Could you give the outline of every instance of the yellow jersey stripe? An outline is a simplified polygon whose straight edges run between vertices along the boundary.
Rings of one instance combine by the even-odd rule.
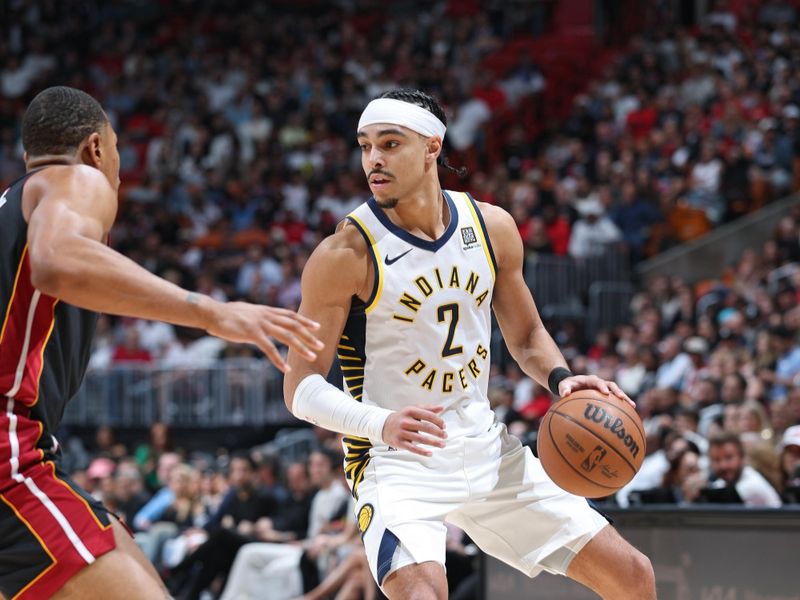
[[[374,237],[360,218],[351,213],[348,217],[355,223],[361,232],[367,239],[369,243],[368,247],[372,258],[375,272],[375,276],[377,279],[374,289],[374,296],[364,309],[367,314],[374,309],[381,297],[384,277],[383,273],[382,262],[377,252],[377,243]]]
[[[476,211],[477,210],[470,197],[466,193],[462,193],[466,204],[473,218],[478,234],[481,239],[484,252],[491,271],[493,280],[496,279],[496,272],[493,258],[490,253],[489,241],[487,238],[489,232],[485,232],[481,220]]]

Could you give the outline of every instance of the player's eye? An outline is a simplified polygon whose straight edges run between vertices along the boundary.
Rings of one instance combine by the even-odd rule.
[[[360,144],[360,148],[362,151],[363,152],[368,150],[369,148],[368,144]]]

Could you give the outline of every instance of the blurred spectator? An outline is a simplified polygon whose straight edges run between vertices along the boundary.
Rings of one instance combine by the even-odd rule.
[[[105,499],[113,496],[113,477],[116,467],[114,461],[109,458],[104,457],[94,458],[89,465],[85,473],[89,486],[87,490],[91,495],[101,502],[105,502]]]
[[[134,517],[150,498],[144,487],[140,471],[135,461],[129,458],[124,458],[118,463],[114,478],[113,500],[111,504],[112,508],[118,516],[132,528]]]
[[[116,460],[122,459],[127,453],[127,449],[124,444],[118,443],[115,438],[114,429],[107,425],[100,425],[95,432],[95,446],[92,452],[97,456],[104,456]]]
[[[775,490],[763,476],[751,466],[745,464],[745,455],[744,448],[737,433],[725,433],[709,439],[709,451],[710,467],[713,478],[710,489],[715,490],[723,489],[734,490],[740,501],[747,506],[758,507],[777,507],[781,505],[780,497]]]
[[[174,449],[168,425],[162,422],[155,422],[149,428],[149,442],[137,446],[134,455],[143,472],[147,488],[152,492],[156,492],[166,483],[169,472],[180,457],[172,456],[162,466],[161,459],[162,454],[170,452]]]
[[[800,424],[789,428],[785,431],[779,448],[783,481],[783,498],[784,502],[789,503],[800,504]]]
[[[326,450],[313,452],[309,458],[309,471],[311,482],[317,489],[311,504],[307,537],[301,546],[294,545],[257,543],[245,545],[238,553],[223,595],[224,600],[237,600],[258,594],[266,600],[288,599],[302,594],[303,588],[300,566],[304,552],[310,552],[309,558],[315,561],[321,549],[331,544],[332,540],[327,536],[326,531],[335,518],[344,514],[350,509],[349,494],[338,475],[342,457]],[[341,542],[349,538],[345,536],[337,540]]]
[[[688,504],[696,501],[706,480],[701,467],[699,450],[695,446],[689,445],[680,449],[671,457],[668,468],[660,486],[647,490],[641,490],[632,492],[629,498],[632,503],[637,504],[655,503],[678,504]]]
[[[277,500],[257,486],[256,471],[257,465],[248,453],[237,453],[230,459],[229,478],[230,488],[217,511],[203,526],[208,535],[206,541],[174,567],[173,575],[177,576],[180,598],[197,600],[202,592],[219,576],[225,576],[230,569],[238,549],[257,538],[256,526],[260,519],[273,516],[278,510]]]
[[[153,359],[151,352],[142,346],[139,333],[136,329],[129,328],[124,331],[124,339],[122,343],[116,346],[112,354],[111,359],[112,364],[117,365],[137,365],[151,363]]]
[[[133,520],[133,528],[138,531],[147,531],[154,523],[158,521],[174,500],[174,492],[168,486],[159,484],[152,498],[136,514]],[[179,454],[172,452],[165,452],[158,457],[157,482],[168,482],[173,469],[182,462]]]
[[[569,254],[574,257],[582,259],[603,254],[608,245],[621,239],[621,233],[612,220],[605,216],[605,209],[599,200],[595,197],[591,197],[578,203],[577,209],[582,217],[574,223],[571,233],[569,244]]]

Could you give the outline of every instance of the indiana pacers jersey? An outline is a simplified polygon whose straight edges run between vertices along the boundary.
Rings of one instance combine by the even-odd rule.
[[[442,405],[449,438],[486,431],[495,420],[487,398],[490,357],[491,304],[496,265],[486,228],[476,203],[469,195],[461,192],[443,191],[451,215],[449,226],[438,240],[432,241],[419,238],[396,226],[372,198],[347,216],[366,240],[374,267],[374,287],[366,303],[355,298],[338,349],[345,387],[356,400],[394,410],[413,404]],[[349,459],[365,458],[372,444],[369,440],[345,438]],[[350,460],[348,476],[356,480],[357,460]]]

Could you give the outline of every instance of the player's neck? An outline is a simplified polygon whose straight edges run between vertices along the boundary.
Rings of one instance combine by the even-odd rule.
[[[422,234],[432,240],[438,239],[447,228],[452,217],[437,179],[434,186],[427,186],[413,194],[401,198],[395,207],[391,209],[384,209],[387,215],[396,225],[413,234]]]
[[[79,163],[75,155],[48,154],[28,158],[26,162],[26,170],[27,172],[47,166],[56,165],[74,165]]]

